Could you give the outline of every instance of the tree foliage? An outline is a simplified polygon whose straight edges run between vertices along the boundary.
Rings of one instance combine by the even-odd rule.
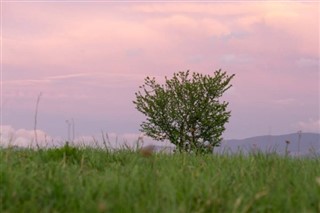
[[[231,112],[227,110],[228,102],[218,100],[223,94],[223,93],[231,87],[230,82],[234,75],[229,76],[220,69],[214,72],[214,76],[200,74],[195,72],[190,73],[190,71],[174,73],[172,79],[165,78],[165,84],[160,84],[156,82],[155,78],[146,77],[144,85],[139,87],[142,91],[135,92],[136,100],[132,102],[136,105],[137,110],[143,113],[147,118],[141,125],[141,131],[152,138],[159,141],[168,140],[175,145],[180,152],[184,151],[189,152],[193,151],[199,153],[212,152],[213,148],[221,143],[222,139],[222,134],[225,129],[224,125],[228,122]]]

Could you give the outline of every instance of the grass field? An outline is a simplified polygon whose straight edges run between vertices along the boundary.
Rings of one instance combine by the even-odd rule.
[[[162,212],[168,213],[201,212],[320,212],[320,158],[292,158],[270,154],[234,155],[220,155],[154,154],[148,157],[144,157],[138,152],[127,150],[112,152],[101,149],[64,147],[59,149],[39,150],[26,150],[0,149],[0,212],[69,212],[137,212],[141,213]]]

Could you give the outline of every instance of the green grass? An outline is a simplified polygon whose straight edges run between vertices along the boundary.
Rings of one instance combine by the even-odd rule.
[[[271,154],[239,155],[215,155],[155,154],[150,157],[144,157],[137,152],[129,151],[123,151],[109,152],[101,149],[64,147],[59,149],[39,150],[24,150],[0,149],[0,212],[90,212],[164,212],[168,213],[203,212],[320,212],[320,158],[287,158]]]

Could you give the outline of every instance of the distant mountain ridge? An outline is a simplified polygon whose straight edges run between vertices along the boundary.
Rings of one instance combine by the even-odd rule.
[[[259,150],[265,152],[270,152],[275,151],[278,153],[283,153],[288,152],[292,155],[304,155],[309,154],[313,152],[320,153],[320,133],[291,133],[293,134],[277,135],[268,135],[252,137],[244,139],[239,139],[225,140],[222,142],[220,147],[216,148],[217,152],[225,151],[229,151],[234,152],[241,150],[243,152],[249,152],[255,150]]]

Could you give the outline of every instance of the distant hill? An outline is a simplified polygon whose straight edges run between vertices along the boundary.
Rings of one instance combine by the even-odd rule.
[[[299,138],[299,133],[292,133],[294,134],[279,135],[275,136],[271,135],[260,136],[254,137],[238,140],[226,140],[222,142],[220,147],[215,149],[215,152],[219,152],[228,151],[235,152],[239,150],[245,153],[255,150],[260,150],[264,152],[270,152],[275,151],[281,154],[286,152],[286,146],[290,155],[306,155],[314,153],[320,154],[320,133],[301,133]],[[290,143],[286,143],[287,140]]]

